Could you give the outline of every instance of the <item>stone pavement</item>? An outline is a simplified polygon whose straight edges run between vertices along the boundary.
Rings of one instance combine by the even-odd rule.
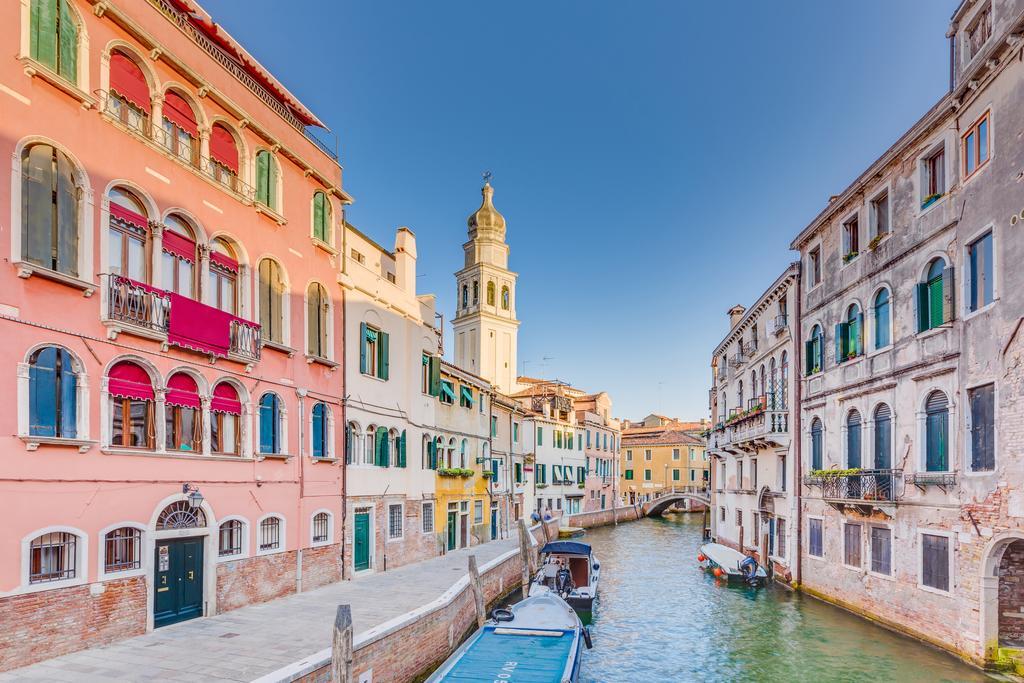
[[[51,659],[0,674],[0,683],[51,681],[94,683],[117,681],[250,681],[298,661],[331,645],[333,625],[337,604],[350,603],[355,635],[436,599],[468,571],[468,556],[475,553],[479,566],[519,545],[515,538],[488,543],[382,573],[372,574],[264,603],[241,608],[222,614],[171,625],[124,641]]]

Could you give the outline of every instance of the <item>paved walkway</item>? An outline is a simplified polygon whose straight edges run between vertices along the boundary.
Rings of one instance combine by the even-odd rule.
[[[516,538],[488,543],[382,573],[373,574],[221,614],[168,626],[124,641],[55,658],[0,674],[0,682],[61,681],[80,683],[108,683],[112,681],[250,681],[298,661],[331,645],[333,625],[337,604],[350,603],[355,635],[436,599],[468,571],[468,556],[475,553],[479,566],[519,545]]]

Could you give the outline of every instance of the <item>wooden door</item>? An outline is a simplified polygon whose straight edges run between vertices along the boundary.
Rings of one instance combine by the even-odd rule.
[[[154,575],[155,579],[154,600],[154,628],[201,616],[203,612],[203,578],[204,538],[188,538],[158,541],[155,548]]]

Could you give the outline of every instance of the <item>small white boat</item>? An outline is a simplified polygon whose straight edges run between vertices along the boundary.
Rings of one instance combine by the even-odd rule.
[[[572,541],[556,541],[547,543],[540,551],[542,565],[530,586],[530,596],[551,592],[555,593],[578,611],[590,612],[597,594],[600,566],[589,544]]]
[[[731,583],[745,583],[752,586],[763,586],[767,581],[767,571],[752,558],[730,547],[715,543],[701,545],[698,556],[698,560],[706,571],[714,573],[716,577],[725,579]]]

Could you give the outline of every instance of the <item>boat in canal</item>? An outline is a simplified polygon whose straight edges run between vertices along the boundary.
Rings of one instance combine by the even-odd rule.
[[[508,608],[493,610],[489,621],[463,644],[427,679],[427,683],[448,682],[513,681],[520,683],[578,683],[583,649],[590,646],[590,636],[573,609],[554,593],[546,592],[541,595],[531,596]]]
[[[762,586],[766,584],[768,576],[764,568],[752,558],[727,546],[715,543],[708,543],[701,546],[698,555],[698,560],[706,571],[713,573],[718,578],[724,578],[730,583],[743,583],[753,586]]]
[[[538,595],[548,592],[555,593],[575,609],[582,612],[590,612],[597,594],[600,571],[600,565],[589,544],[573,541],[554,541],[546,544],[540,549],[541,567],[530,587],[530,595]]]

